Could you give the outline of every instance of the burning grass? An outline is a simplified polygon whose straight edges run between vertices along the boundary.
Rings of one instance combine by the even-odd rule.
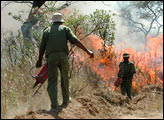
[[[130,55],[130,61],[133,62],[136,68],[136,74],[134,75],[132,84],[135,91],[140,92],[141,89],[146,87],[148,85],[159,85],[163,86],[163,34],[162,34],[157,37],[153,38],[154,37],[149,37],[147,41],[147,45],[143,47],[140,51],[137,51],[132,48],[126,48],[119,50],[119,45],[117,46],[110,46],[112,47],[106,46],[104,48],[103,40],[100,38],[95,36],[91,36],[87,39],[90,39],[89,45],[91,45],[91,47],[95,54],[95,58],[91,60],[89,62],[93,72],[95,72],[105,83],[105,85],[113,89],[114,90],[116,90],[114,86],[114,81],[116,80],[119,67],[119,63],[122,61],[122,57],[123,53],[128,52]]]

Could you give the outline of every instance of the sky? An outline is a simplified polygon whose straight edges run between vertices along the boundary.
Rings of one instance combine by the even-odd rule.
[[[21,23],[15,20],[10,16],[7,14],[10,12],[14,13],[12,14],[17,14],[19,12],[23,10],[28,11],[31,9],[25,4],[20,4],[14,3],[10,4],[4,8],[3,9],[3,5],[4,5],[2,1],[1,2],[1,31],[3,28],[4,33],[5,32],[9,30],[13,30],[11,31],[15,32],[19,29],[20,29],[21,24],[19,24]]]
[[[20,23],[16,21],[8,15],[8,12],[12,12],[13,14],[17,14],[19,12],[23,10],[25,10],[25,11],[27,14],[29,10],[30,12],[30,7],[25,4],[14,3],[10,4],[3,9],[2,8],[4,4],[1,0],[2,5],[1,3],[1,23],[2,27],[6,30],[13,28],[15,28],[15,26],[19,27],[20,25]],[[97,1],[93,2],[95,1],[79,1],[74,3],[68,8],[72,10],[75,9],[79,10],[81,14],[90,14],[92,13],[97,9],[111,10],[112,8],[114,11],[114,7],[116,6],[116,1],[105,1],[104,3],[106,4],[110,4],[110,6],[106,6],[104,5],[103,2]],[[28,15],[24,13],[24,17],[26,15]],[[59,4],[62,2],[57,3]]]
[[[78,2],[72,5],[72,8],[75,9],[79,9],[82,14],[88,14],[92,13],[97,9],[101,10],[99,9],[110,10],[116,12],[117,12],[117,2],[115,1],[86,1],[88,2],[84,1],[79,1],[81,2]]]
[[[4,32],[7,32],[5,31],[11,30],[15,33],[17,33],[17,30],[19,30],[21,26],[21,24],[12,18],[8,14],[8,12],[13,12],[11,13],[16,14],[21,11],[25,11],[22,15],[26,18],[28,15],[29,10],[30,12],[30,7],[25,4],[14,3],[10,4],[4,8],[2,10],[3,5],[4,5],[2,1],[1,2],[1,35],[3,31]],[[96,9],[99,9],[110,10],[118,15],[119,15],[117,3],[117,1],[80,1],[73,3],[68,9],[74,10],[75,9],[80,10],[78,11],[82,14],[89,14],[93,13]],[[117,16],[113,19],[115,19],[116,26],[115,43],[116,44],[123,42],[126,44],[126,47],[132,47],[137,50],[138,49],[142,46],[143,42],[142,37],[140,38],[137,36],[142,36],[142,34],[138,35],[138,34],[131,33],[131,34],[128,33],[127,26],[123,26],[121,23],[121,19]],[[60,4],[60,3],[61,2],[57,3]]]

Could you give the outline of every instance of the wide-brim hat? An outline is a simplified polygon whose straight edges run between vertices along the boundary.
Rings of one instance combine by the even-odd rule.
[[[52,22],[64,22],[63,15],[60,13],[56,13],[54,14],[53,14],[52,18]]]
[[[125,53],[124,52],[123,57],[129,57],[130,56],[129,53]]]

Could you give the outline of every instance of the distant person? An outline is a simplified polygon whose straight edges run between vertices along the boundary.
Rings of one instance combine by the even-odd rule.
[[[124,95],[127,93],[127,96],[131,99],[132,99],[131,96],[132,82],[133,74],[137,72],[136,71],[134,64],[131,62],[129,62],[129,56],[131,56],[127,53],[124,53],[123,56],[124,61],[122,62],[120,62],[119,67],[118,77],[122,78],[121,89],[121,94]]]
[[[74,44],[86,52],[90,57],[94,57],[94,56],[93,52],[87,49],[78,39],[73,33],[70,28],[61,24],[64,22],[63,17],[61,13],[55,13],[52,18],[52,20],[53,24],[49,27],[44,30],[40,47],[39,54],[39,58],[36,64],[36,67],[41,67],[42,63],[42,59],[45,52],[46,56],[48,68],[48,88],[47,88],[51,103],[51,110],[49,111],[56,111],[60,110],[61,107],[66,107],[70,101],[69,92],[69,80],[68,76],[69,68],[68,56],[69,52],[67,44],[68,41],[68,39],[71,44]],[[58,72],[58,68],[59,68],[61,76],[61,85],[63,100],[63,104],[59,107],[57,99],[57,90]]]

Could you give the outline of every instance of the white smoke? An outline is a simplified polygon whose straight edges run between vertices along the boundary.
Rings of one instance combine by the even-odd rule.
[[[70,8],[72,11],[76,9],[79,10],[80,13],[86,15],[84,14],[89,14],[93,13],[96,9],[100,9],[99,10],[103,9],[108,11],[109,10],[113,13],[117,14],[116,15],[114,18],[116,24],[115,39],[114,44],[117,45],[120,43],[122,43],[124,44],[123,48],[130,47],[135,49],[136,50],[140,50],[140,49],[144,44],[144,34],[142,33],[129,33],[128,28],[129,27],[124,24],[122,24],[122,18],[119,17],[120,13],[118,6],[117,1],[81,1],[72,5]]]
[[[115,40],[114,44],[117,45],[121,42],[125,44],[124,48],[125,47],[131,47],[135,49],[136,50],[140,50],[140,49],[144,43],[144,37],[143,33],[130,33],[129,34],[127,25],[122,24],[122,20],[119,16],[120,13],[119,13],[117,1],[73,1],[73,4],[67,8],[72,11],[76,9],[77,11],[78,9],[80,13],[86,15],[84,14],[89,14],[93,13],[96,9],[100,9],[109,10],[116,14],[116,16],[114,17],[116,24]],[[8,14],[8,12],[12,12],[13,14],[17,14],[21,11],[24,11],[23,15],[24,19],[26,19],[29,11],[30,11],[30,7],[26,4],[14,3],[10,4],[3,9],[2,8],[4,4],[2,1],[1,8],[1,26],[1,33],[2,31],[4,32],[10,30],[11,30],[16,33],[18,29],[19,31],[20,29],[21,23],[18,22],[12,18]],[[60,3],[61,2],[57,3],[60,4]],[[64,2],[63,0],[62,2]],[[124,2],[123,0],[122,2]]]
[[[17,21],[10,16],[9,17],[8,13],[12,13],[13,15],[17,15],[21,14],[24,20],[25,19],[29,16],[27,16],[29,11],[30,11],[30,7],[23,3],[19,4],[21,3],[14,3],[8,4],[5,8],[4,6],[6,2],[10,2],[8,1],[1,1],[1,30],[3,30],[3,32],[11,31],[14,32],[15,35],[17,32],[17,30],[20,30],[21,24],[21,23]]]

